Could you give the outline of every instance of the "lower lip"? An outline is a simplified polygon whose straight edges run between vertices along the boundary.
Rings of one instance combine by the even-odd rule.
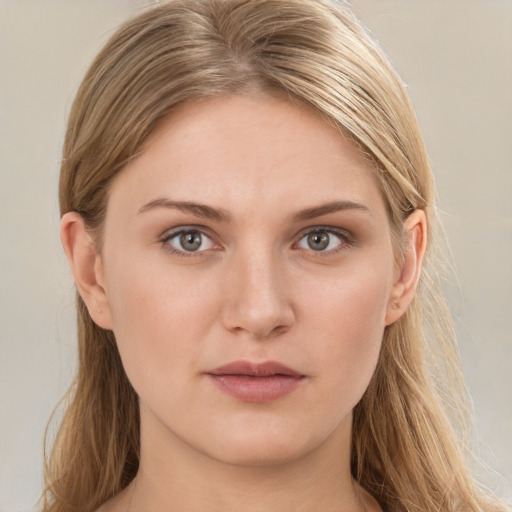
[[[260,377],[241,375],[217,375],[209,374],[211,381],[222,391],[238,399],[246,402],[261,403],[272,401],[287,395],[296,389],[300,384],[304,378],[303,376],[276,375]]]

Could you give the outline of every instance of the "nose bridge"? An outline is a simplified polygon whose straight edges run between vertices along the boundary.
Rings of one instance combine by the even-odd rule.
[[[228,276],[229,298],[226,308],[224,319],[229,330],[243,331],[257,338],[263,338],[288,329],[293,324],[294,314],[292,304],[285,285],[285,271],[282,260],[272,247],[260,245],[246,250],[242,250],[236,255],[232,270]]]

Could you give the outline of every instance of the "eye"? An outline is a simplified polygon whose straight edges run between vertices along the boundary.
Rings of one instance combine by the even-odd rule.
[[[202,232],[196,229],[183,229],[176,232],[174,232],[166,236],[162,241],[165,244],[172,247],[173,251],[183,253],[189,253],[206,251],[215,247],[214,242],[206,235]]]
[[[318,228],[303,235],[303,236],[297,244],[299,248],[303,249],[312,250],[316,252],[334,252],[349,242],[348,235],[343,232],[335,230],[332,228]]]

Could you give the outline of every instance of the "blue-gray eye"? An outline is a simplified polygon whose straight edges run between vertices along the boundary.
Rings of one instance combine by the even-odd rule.
[[[185,231],[180,231],[170,238],[168,239],[168,243],[175,249],[187,252],[196,252],[211,249],[214,245],[213,241],[203,233],[197,230],[187,230]]]
[[[325,230],[317,230],[308,233],[302,237],[298,244],[299,248],[308,249],[319,252],[320,251],[329,251],[334,249],[341,245],[343,242],[342,238],[331,231]]]

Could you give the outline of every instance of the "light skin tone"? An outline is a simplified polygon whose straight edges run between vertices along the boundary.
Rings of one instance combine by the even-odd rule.
[[[352,410],[362,396],[376,367],[384,329],[403,315],[415,291],[425,247],[426,227],[424,212],[415,210],[405,222],[403,259],[395,256],[385,202],[368,162],[345,137],[308,108],[277,97],[250,94],[205,100],[183,105],[147,139],[144,150],[112,182],[100,253],[76,212],[63,215],[61,236],[78,288],[95,323],[114,332],[126,372],[141,401],[141,461],[135,483],[101,508],[101,512],[236,511],[252,512],[377,511],[379,506],[352,481],[349,464]],[[300,375],[291,391],[262,401],[233,395],[218,387],[210,372],[233,361],[280,362]]]

